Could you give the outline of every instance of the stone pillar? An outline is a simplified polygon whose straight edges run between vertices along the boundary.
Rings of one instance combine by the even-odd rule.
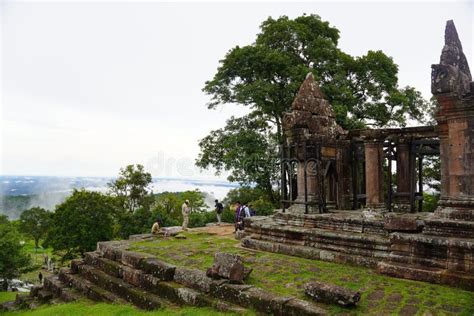
[[[439,216],[447,217],[451,219],[470,220],[474,221],[474,84],[467,60],[463,52],[462,45],[452,19],[446,23],[445,36],[445,44],[442,50],[439,64],[432,65],[432,72],[431,89],[433,94],[437,99],[439,106],[436,118],[439,125],[441,161],[441,179],[442,195],[437,212]]]
[[[411,176],[415,176],[410,174],[410,145],[406,143],[399,143],[397,146],[397,194],[404,194],[396,198],[396,210],[404,212],[410,212],[410,190]]]
[[[366,188],[366,207],[370,209],[374,209],[379,210],[383,209],[385,206],[383,199],[383,142],[366,142],[365,145],[365,156]]]
[[[339,209],[348,210],[352,208],[353,190],[352,175],[353,169],[352,162],[352,152],[349,144],[344,148],[338,149],[337,157],[336,162],[336,167],[338,179],[337,184],[337,203]]]
[[[448,134],[449,134],[447,122],[438,115],[438,128],[437,126],[438,131],[440,146],[440,171],[441,175],[440,190],[440,200],[442,201],[448,197],[449,197],[449,150],[449,146],[450,147],[449,143]]]
[[[314,202],[318,201],[319,197],[319,191],[317,177],[315,170],[314,162],[308,162],[306,171],[307,201],[310,202]],[[299,162],[297,170],[297,184],[298,192],[296,200],[297,202],[301,203],[305,201],[305,194],[304,171],[304,162]],[[291,210],[299,213],[305,211],[304,204],[296,204],[290,208]],[[315,213],[319,212],[318,205],[308,206],[308,213]]]
[[[447,171],[442,173],[449,178],[443,180],[448,183],[445,194],[442,198],[441,205],[462,209],[470,209],[471,216],[474,221],[474,103],[473,101],[471,111],[465,111],[447,116],[448,133],[447,141],[448,145],[442,150],[447,150],[448,159],[444,162],[447,167]]]

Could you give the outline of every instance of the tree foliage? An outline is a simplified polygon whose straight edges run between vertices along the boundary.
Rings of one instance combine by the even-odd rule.
[[[344,127],[348,128],[370,124],[377,126],[396,125],[405,125],[407,117],[418,119],[422,117],[422,111],[426,104],[419,92],[410,87],[398,88],[398,67],[393,60],[381,51],[368,51],[366,55],[354,57],[338,49],[339,31],[315,15],[304,15],[294,19],[283,16],[277,19],[269,18],[262,23],[261,30],[253,44],[242,47],[236,46],[226,54],[212,80],[207,81],[203,90],[212,97],[209,108],[215,108],[218,104],[233,103],[249,106],[267,120],[275,124],[279,135],[281,135],[281,123],[283,113],[289,110],[292,102],[307,73],[312,71],[335,110],[338,122]]]
[[[63,253],[63,259],[69,259],[95,249],[97,241],[103,241],[110,240],[113,236],[113,225],[114,203],[111,197],[105,195],[98,192],[93,192],[87,191],[83,190],[74,190],[71,196],[66,199],[63,203],[57,206],[51,221],[51,228],[48,232],[45,244],[53,247],[55,251]]]
[[[30,257],[26,252],[23,245],[21,243],[21,236],[14,226],[9,222],[5,216],[0,215],[0,279],[3,279],[4,285],[7,285],[8,280],[19,276],[23,272],[24,272],[30,267],[31,261]]]
[[[40,239],[44,238],[49,228],[49,221],[51,213],[42,208],[38,207],[33,207],[23,212],[20,217],[20,229],[23,234],[29,236],[33,239],[35,243],[35,247],[38,248]]]
[[[152,182],[152,178],[151,174],[145,171],[143,165],[138,164],[136,165],[130,165],[120,169],[119,177],[115,180],[108,184],[109,189],[112,195],[116,196],[122,208],[130,212],[134,212],[138,208],[148,208],[154,199],[146,187]]]
[[[242,47],[237,46],[229,50],[222,60],[213,78],[205,83],[203,91],[212,97],[207,107],[213,109],[220,105],[228,103],[240,104],[249,108],[250,114],[242,118],[232,117],[223,128],[213,131],[200,142],[200,153],[197,159],[197,165],[203,168],[215,167],[218,173],[225,171],[230,171],[229,180],[244,184],[253,183],[267,191],[267,197],[272,198],[267,188],[274,185],[275,171],[272,167],[270,156],[275,157],[276,145],[282,142],[285,136],[282,127],[283,113],[289,111],[293,100],[307,73],[312,72],[320,84],[322,90],[334,108],[337,122],[346,129],[359,128],[369,125],[377,127],[392,126],[404,126],[409,118],[418,120],[422,119],[427,104],[418,91],[411,87],[399,88],[398,83],[398,67],[391,58],[380,51],[369,51],[363,56],[354,57],[338,49],[339,31],[315,15],[304,15],[293,19],[283,16],[277,19],[269,18],[262,23],[254,43]],[[263,168],[260,163],[249,168],[248,160],[264,162],[267,166]]]
[[[199,142],[201,151],[196,162],[197,166],[204,168],[211,166],[215,168],[218,174],[224,171],[230,172],[228,180],[234,182],[238,182],[245,186],[254,183],[266,193],[269,201],[275,201],[276,197],[273,191],[273,187],[277,180],[276,173],[278,167],[275,160],[276,153],[276,141],[272,134],[271,129],[268,123],[254,116],[249,115],[241,118],[232,118],[227,121],[227,125],[222,129],[214,130]]]

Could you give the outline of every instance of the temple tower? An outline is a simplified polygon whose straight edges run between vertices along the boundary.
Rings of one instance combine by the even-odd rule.
[[[293,205],[289,211],[315,213],[321,211],[319,205],[326,202],[326,196],[335,204],[341,206],[344,202],[342,196],[349,186],[350,181],[341,177],[335,177],[335,173],[343,173],[340,165],[343,161],[347,164],[345,152],[338,143],[338,138],[346,133],[336,122],[333,109],[322,93],[318,84],[315,80],[312,73],[308,73],[293,102],[290,113],[285,113],[283,120],[283,126],[286,138],[286,146],[292,150],[292,155],[297,161],[296,171],[297,183],[297,194]],[[326,177],[326,185],[322,188],[323,177]],[[327,177],[329,171],[333,171],[331,175]],[[345,195],[350,196],[350,191]],[[351,174],[346,170],[345,174]]]
[[[461,219],[474,220],[474,85],[466,58],[453,21],[449,20],[446,25],[445,34],[445,44],[441,54],[440,63],[432,66],[432,82],[431,89],[439,104],[436,119],[438,123],[438,131],[440,139],[441,169],[441,198],[437,212],[439,215],[454,219]]]

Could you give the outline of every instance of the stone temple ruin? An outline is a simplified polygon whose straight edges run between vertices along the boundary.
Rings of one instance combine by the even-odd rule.
[[[241,242],[243,247],[301,257],[366,266],[386,275],[449,285],[474,290],[474,85],[453,21],[448,21],[440,63],[432,66],[432,91],[439,103],[437,117],[438,125],[407,128],[346,131],[336,124],[334,112],[312,75],[308,75],[292,105],[292,111],[283,117],[287,142],[281,146],[281,183],[282,209],[272,216],[247,218]],[[33,287],[29,297],[17,296],[17,301],[0,305],[0,311],[16,305],[34,307],[37,301],[45,302],[57,299],[68,302],[84,297],[99,301],[119,303],[131,303],[144,309],[155,309],[166,306],[204,306],[227,312],[244,313],[251,309],[264,314],[283,315],[327,315],[325,308],[310,301],[295,297],[276,295],[267,289],[241,283],[252,271],[242,265],[242,259],[232,254],[215,254],[214,264],[205,271],[171,264],[147,253],[130,251],[131,242],[148,237],[132,235],[128,241],[99,242],[96,251],[85,254],[84,258],[72,260],[70,268],[61,268],[58,274],[46,277],[43,286]],[[421,212],[423,208],[423,156],[439,155],[441,159],[441,199],[435,213]],[[304,292],[318,301],[328,301],[343,306],[353,306],[359,301],[361,293],[319,282],[305,284]],[[384,169],[392,170],[392,162],[396,162],[396,181],[384,176]]]
[[[445,43],[439,64],[432,65],[432,92],[439,104],[436,116],[437,126],[424,126],[404,128],[370,129],[345,131],[336,123],[334,112],[310,73],[304,81],[292,105],[292,111],[284,115],[284,125],[287,141],[281,147],[281,182],[282,210],[270,217],[248,218],[242,243],[245,247],[304,257],[373,267],[380,273],[398,277],[454,285],[474,290],[474,83],[454,23],[448,20],[445,32]],[[423,156],[439,155],[441,162],[441,195],[437,210],[433,213],[423,212]],[[392,179],[390,171],[384,179],[384,170],[392,170],[392,162],[396,162],[396,184]]]

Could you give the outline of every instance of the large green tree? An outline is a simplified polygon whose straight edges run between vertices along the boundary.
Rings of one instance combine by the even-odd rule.
[[[138,164],[136,165],[129,165],[124,168],[121,168],[117,179],[108,184],[109,189],[112,195],[116,196],[119,203],[122,208],[132,213],[139,208],[149,208],[153,200],[152,194],[148,190],[148,185],[152,183],[152,178],[151,174],[145,171],[143,165]]]
[[[95,249],[97,241],[103,241],[110,240],[113,236],[113,217],[115,205],[112,197],[107,196],[98,192],[92,192],[83,190],[74,190],[71,196],[67,198],[64,202],[57,206],[51,220],[51,227],[47,235],[45,242],[48,246],[52,246],[55,251],[62,254],[63,259],[69,259]]]
[[[316,15],[304,15],[293,19],[283,16],[277,19],[269,18],[261,24],[259,33],[254,43],[243,47],[235,46],[223,58],[213,78],[205,83],[203,91],[211,96],[208,106],[211,110],[221,104],[234,103],[249,107],[250,116],[242,118],[231,118],[223,128],[212,132],[200,142],[201,153],[197,160],[197,165],[204,168],[215,167],[218,172],[225,170],[232,172],[228,180],[235,180],[244,184],[251,182],[264,187],[271,183],[272,176],[267,175],[268,167],[257,173],[248,170],[248,160],[232,160],[232,151],[243,156],[247,155],[252,147],[261,146],[259,160],[264,161],[269,166],[272,162],[267,153],[274,153],[276,144],[282,142],[285,136],[282,127],[283,113],[289,111],[294,98],[307,73],[312,72],[334,109],[338,123],[345,128],[359,128],[369,125],[378,127],[399,125],[403,127],[408,119],[422,119],[426,103],[419,92],[411,87],[399,88],[398,83],[398,68],[391,58],[380,51],[369,51],[363,56],[353,57],[338,48],[339,31]],[[252,138],[236,136],[236,126],[240,126],[242,122],[252,122],[257,118],[268,125]]]
[[[5,216],[0,215],[0,279],[2,279],[2,288],[5,289],[8,285],[8,281],[15,277],[18,277],[21,273],[26,271],[30,267],[31,259],[21,243],[21,236],[14,226],[9,222]]]
[[[277,172],[278,167],[275,160],[277,154],[276,147],[277,141],[268,122],[253,114],[238,118],[233,117],[228,120],[225,128],[212,131],[209,135],[202,139],[199,143],[201,150],[195,165],[204,168],[213,166],[219,175],[223,171],[229,172],[228,180],[234,182],[239,182],[244,185],[250,185],[254,183],[263,190],[269,200],[274,203],[277,199],[273,187],[277,179]]]
[[[42,239],[46,234],[49,227],[49,221],[51,213],[44,209],[39,207],[34,207],[22,212],[20,219],[20,231],[25,235],[29,236],[33,239],[35,243],[35,247],[38,248],[40,239]]]

